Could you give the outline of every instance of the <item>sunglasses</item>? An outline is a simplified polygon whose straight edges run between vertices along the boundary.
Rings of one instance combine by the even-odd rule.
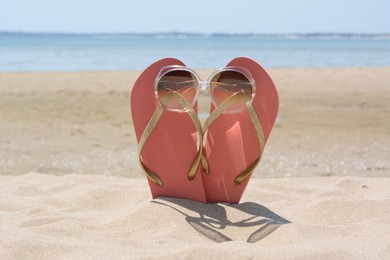
[[[159,73],[155,81],[155,91],[156,97],[162,107],[167,110],[178,112],[188,112],[195,104],[198,96],[201,91],[207,89],[211,98],[213,105],[223,113],[238,113],[247,110],[252,104],[255,94],[255,82],[249,71],[245,68],[233,66],[223,68],[216,71],[206,81],[202,81],[195,71],[187,67],[175,65],[171,65],[162,68]]]

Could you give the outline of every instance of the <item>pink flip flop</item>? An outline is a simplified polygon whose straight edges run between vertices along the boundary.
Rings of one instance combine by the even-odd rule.
[[[211,104],[210,115],[204,126],[207,131],[207,140],[204,149],[205,156],[208,163],[208,174],[202,174],[203,182],[208,202],[219,202],[238,203],[240,200],[254,169],[260,161],[264,146],[269,136],[277,116],[279,102],[277,93],[274,83],[264,68],[255,61],[251,59],[243,57],[239,57],[231,61],[227,66],[233,66],[242,67],[248,70],[251,74],[255,82],[256,88],[256,93],[253,101],[253,105],[246,111],[240,113],[230,114],[221,114]]]
[[[194,200],[202,202],[206,202],[205,192],[203,186],[200,167],[198,167],[202,146],[198,144],[202,129],[197,114],[197,105],[187,113],[181,113],[164,110],[157,100],[155,93],[155,80],[161,68],[171,65],[184,65],[181,61],[171,58],[167,58],[158,61],[148,67],[138,78],[132,90],[130,99],[132,116],[136,134],[139,145],[139,157],[141,166],[147,177],[153,198],[162,196],[182,198]]]

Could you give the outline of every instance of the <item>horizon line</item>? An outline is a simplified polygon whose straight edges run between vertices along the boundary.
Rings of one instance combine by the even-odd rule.
[[[345,32],[319,32],[297,33],[233,33],[217,32],[209,33],[189,32],[177,31],[155,32],[59,32],[49,31],[45,32],[39,31],[8,30],[0,30],[0,34],[39,35],[47,35],[80,36],[94,36],[98,35],[115,36],[204,36],[208,37],[217,36],[243,36],[276,37],[334,37],[381,37],[390,38],[390,33],[367,33]]]

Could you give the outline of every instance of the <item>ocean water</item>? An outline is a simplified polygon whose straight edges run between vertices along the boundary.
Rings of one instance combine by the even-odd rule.
[[[355,67],[378,66],[390,66],[390,39],[365,38],[301,38],[237,36],[207,36],[201,35],[188,37],[179,35],[78,35],[0,33],[0,71],[65,71],[88,70],[116,70],[143,69],[156,60],[166,57],[172,57],[179,58],[188,66],[195,68],[216,68],[223,67],[227,62],[236,57],[243,56],[254,58],[266,67]]]

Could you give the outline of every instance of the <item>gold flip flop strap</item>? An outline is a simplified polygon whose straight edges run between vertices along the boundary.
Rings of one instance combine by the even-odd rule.
[[[250,117],[256,131],[259,143],[260,149],[260,153],[258,158],[241,173],[235,178],[234,183],[235,185],[239,185],[256,167],[259,163],[261,159],[263,152],[265,143],[263,129],[257,113],[255,109],[252,104],[251,104],[248,110]],[[205,134],[210,125],[223,113],[223,111],[237,101],[237,99],[244,100],[249,98],[245,94],[238,92],[233,95],[223,102],[219,107],[215,109],[205,121],[203,129],[203,133]],[[208,162],[204,153],[202,153],[201,161],[203,170],[207,175],[210,171]]]
[[[163,186],[163,182],[159,176],[151,170],[143,163],[142,156],[142,151],[145,144],[158,122],[161,116],[165,109],[160,105],[156,109],[150,120],[147,125],[140,139],[138,148],[139,160],[140,164],[146,175],[150,180],[159,186]],[[189,108],[186,112],[192,120],[196,127],[198,136],[198,149],[197,154],[194,160],[188,173],[188,179],[191,180],[195,177],[197,170],[203,151],[203,140],[202,127],[197,115],[193,108]],[[174,99],[180,103],[184,107],[190,107],[186,99],[183,98],[179,93],[175,92],[171,92],[164,98],[168,100]]]

